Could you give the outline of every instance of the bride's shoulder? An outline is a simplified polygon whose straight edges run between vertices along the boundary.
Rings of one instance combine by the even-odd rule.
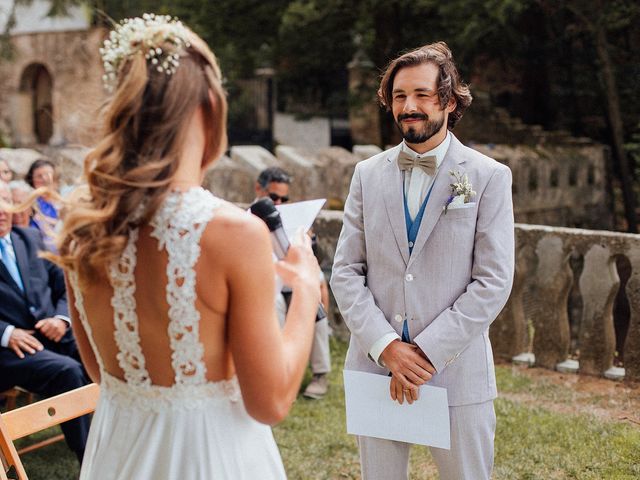
[[[207,242],[226,243],[232,246],[241,246],[241,244],[259,241],[264,239],[268,239],[268,231],[264,222],[251,213],[246,211],[227,201],[221,200],[216,209],[216,213],[208,224],[204,232],[203,242]]]

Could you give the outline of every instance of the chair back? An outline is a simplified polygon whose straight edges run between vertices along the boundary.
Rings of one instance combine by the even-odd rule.
[[[99,396],[99,386],[94,383],[77,389],[13,410],[0,415],[0,454],[5,465],[0,470],[0,480],[6,480],[8,473],[18,480],[27,480],[27,476],[13,441],[92,412],[95,410]]]

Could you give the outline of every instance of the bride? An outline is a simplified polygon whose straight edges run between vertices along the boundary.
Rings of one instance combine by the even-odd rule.
[[[66,269],[74,327],[82,359],[92,379],[101,384],[101,397],[94,415],[80,479],[262,479],[285,478],[283,466],[269,426],[282,420],[295,400],[309,354],[317,305],[320,299],[319,270],[307,236],[301,234],[284,261],[274,266],[268,232],[263,222],[200,188],[204,171],[226,148],[226,103],[216,58],[204,42],[176,19],[149,14],[122,22],[111,34],[101,51],[106,72],[104,78],[113,93],[105,109],[103,139],[84,161],[88,192],[67,210],[57,261]],[[280,329],[275,315],[275,270],[294,291],[284,330]]]

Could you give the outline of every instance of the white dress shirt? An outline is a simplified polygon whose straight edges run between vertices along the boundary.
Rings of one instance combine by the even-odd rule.
[[[420,168],[415,168],[404,172],[404,187],[407,206],[411,220],[415,219],[425,198],[431,187],[435,176],[431,176],[426,173]],[[437,168],[440,166],[448,150],[451,139],[451,134],[448,130],[446,137],[440,144],[430,151],[420,154],[414,151],[403,141],[402,146],[402,150],[416,158],[421,158],[427,156],[435,156]],[[380,366],[385,367],[380,360],[380,355],[391,342],[402,337],[393,332],[385,335],[374,343],[369,352],[369,356]]]
[[[0,339],[0,347],[8,347],[10,338],[13,332],[16,327],[12,325],[8,325],[5,329]],[[17,260],[11,239],[10,233],[0,238],[0,239],[4,239],[5,243],[6,250],[8,255],[12,257],[14,262],[17,264]],[[53,318],[58,318],[70,324],[71,322],[69,317],[62,315],[57,315]]]

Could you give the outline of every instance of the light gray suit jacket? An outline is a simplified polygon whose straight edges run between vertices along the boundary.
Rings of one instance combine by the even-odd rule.
[[[437,372],[428,384],[447,388],[450,407],[492,400],[497,395],[493,358],[488,329],[508,299],[513,279],[514,263],[514,224],[511,191],[511,173],[508,167],[463,145],[452,135],[450,146],[439,168],[413,250],[410,256],[404,216],[403,195],[403,176],[397,165],[399,145],[357,164],[344,210],[344,221],[335,256],[331,281],[332,291],[352,336],[344,368],[382,374],[389,373],[367,355],[375,342],[391,331],[401,334],[403,318],[407,318],[411,340],[427,355]],[[451,192],[451,169],[467,175],[476,193],[470,206],[444,211],[444,206]]]

